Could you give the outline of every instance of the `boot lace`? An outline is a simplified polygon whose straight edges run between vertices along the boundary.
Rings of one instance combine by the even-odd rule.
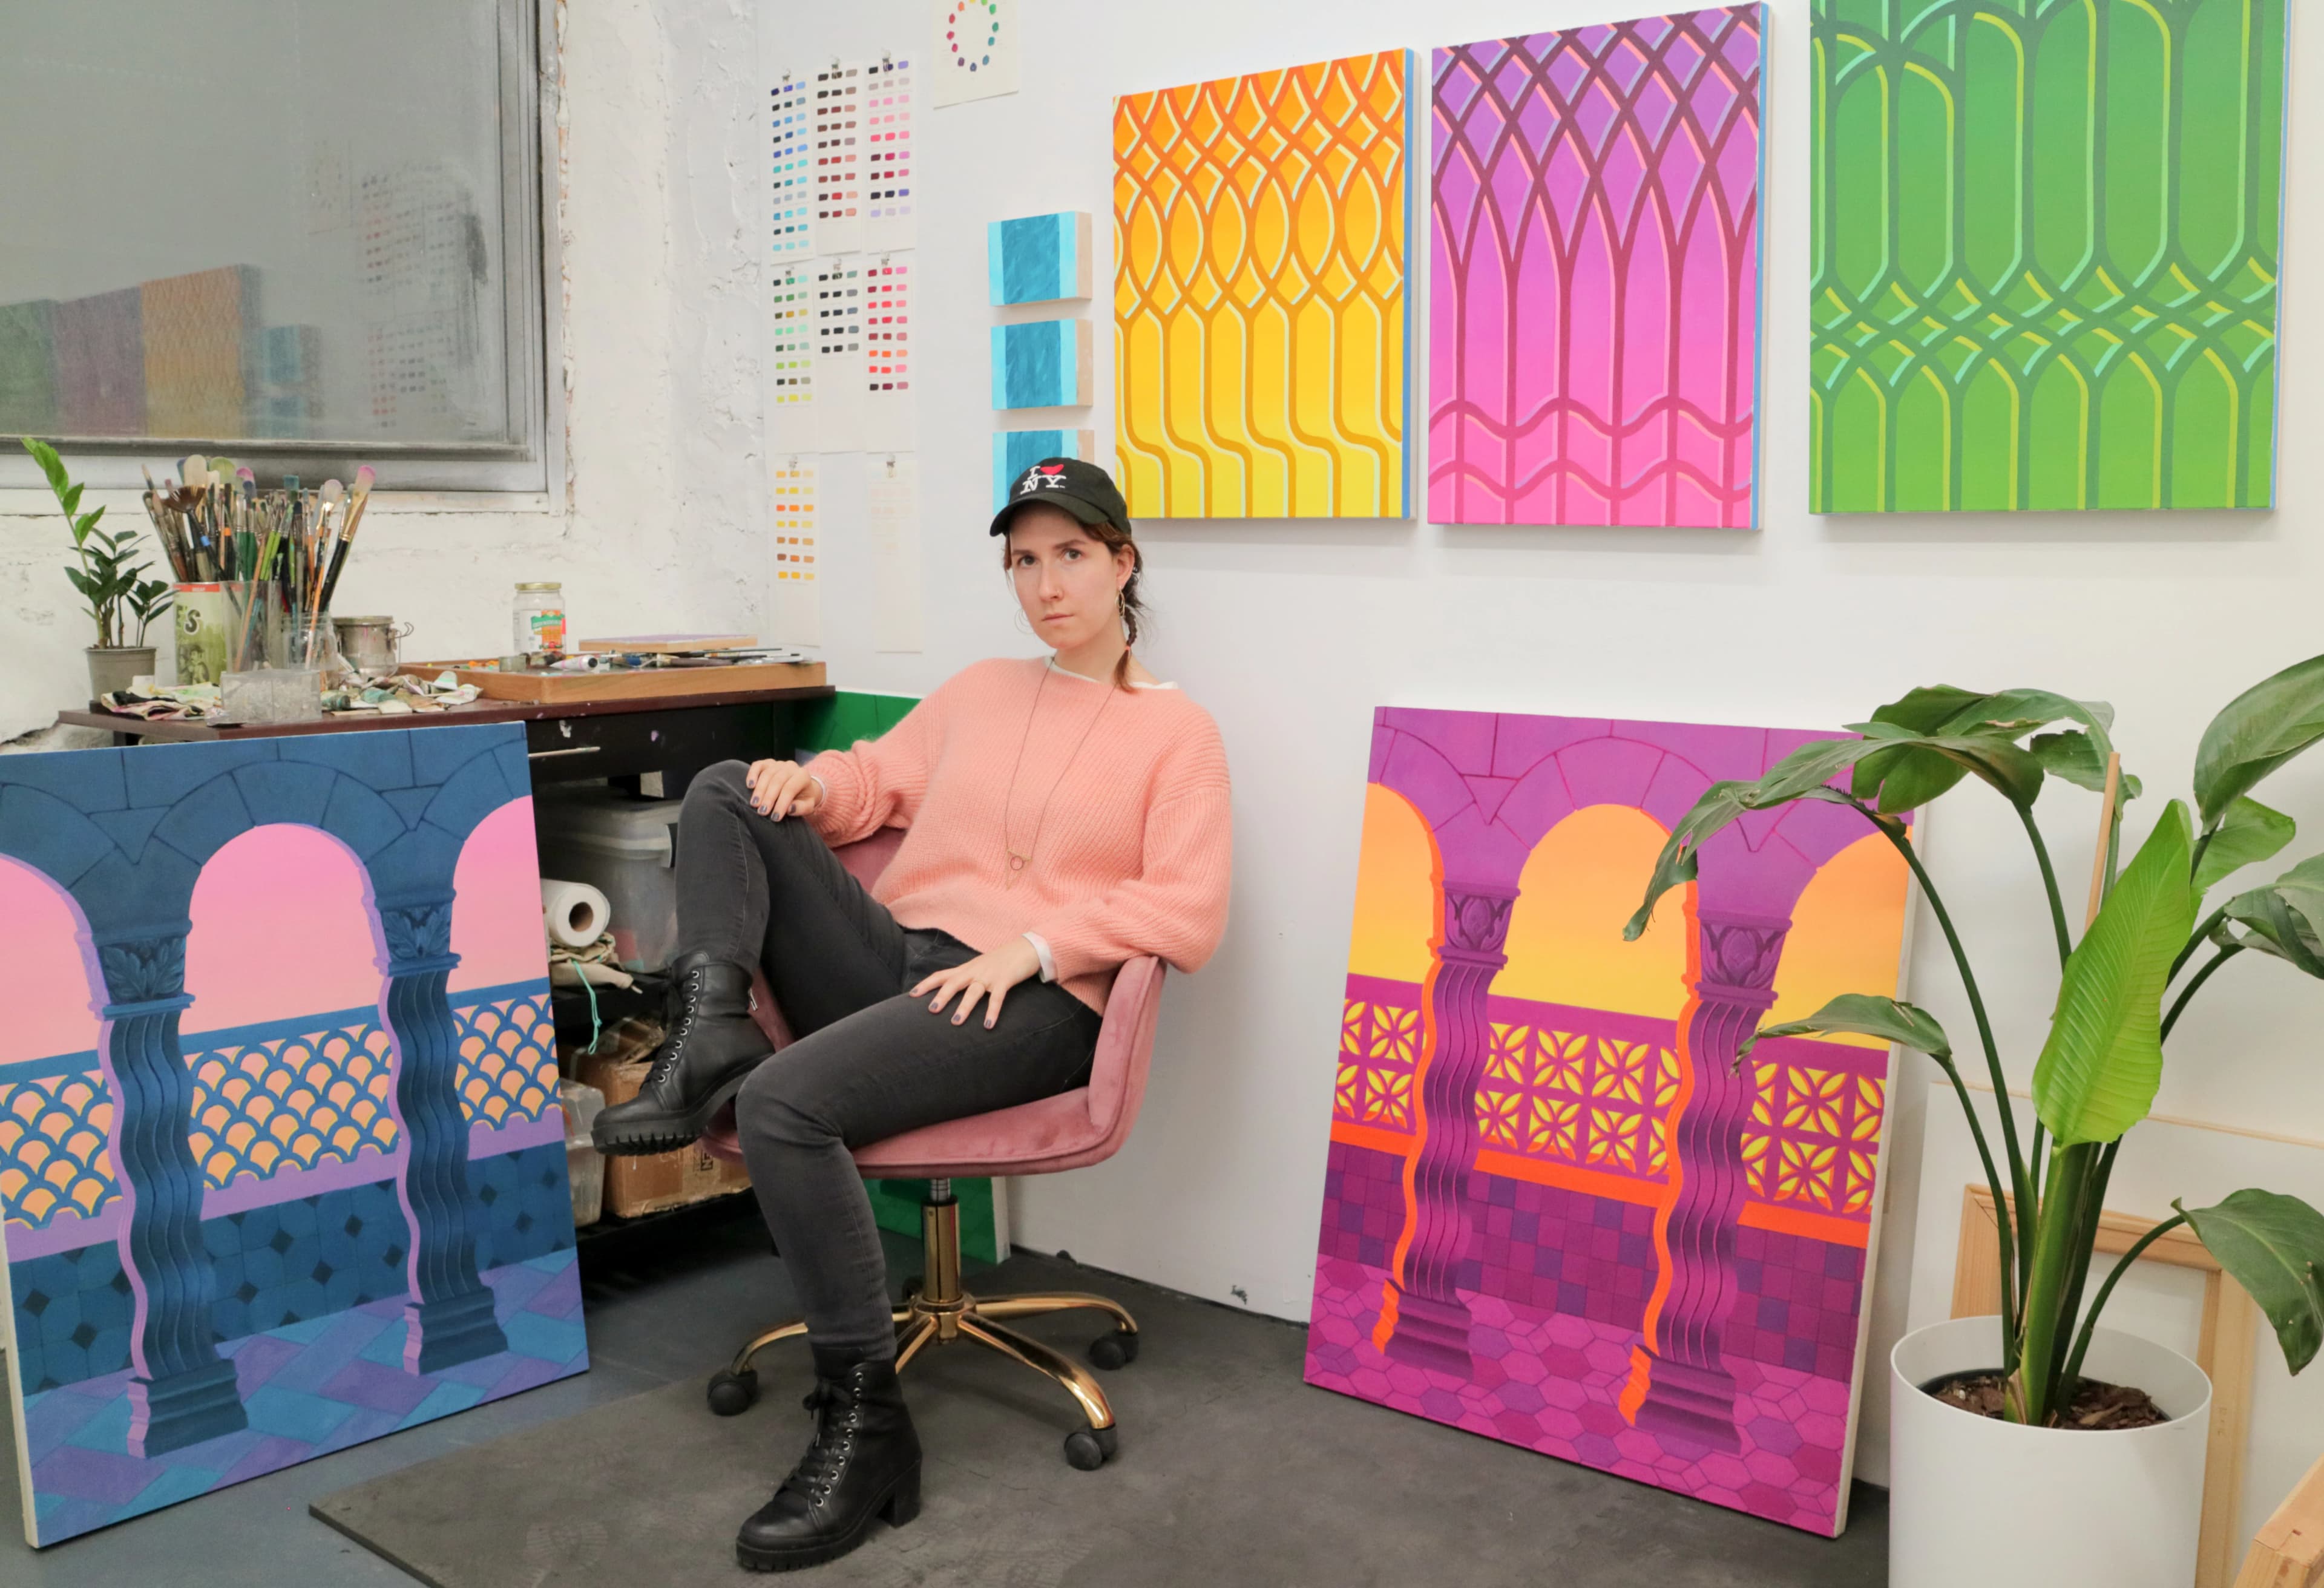
[[[641,1090],[651,1088],[668,1077],[680,1061],[684,1045],[689,1033],[700,1002],[702,974],[697,966],[688,971],[678,996],[679,1011],[675,1029],[669,1035],[655,1057]]]
[[[801,1404],[817,1415],[817,1432],[795,1470],[784,1482],[781,1488],[800,1494],[811,1506],[824,1503],[844,1473],[851,1456],[861,1417],[861,1405],[837,1384],[820,1380]]]

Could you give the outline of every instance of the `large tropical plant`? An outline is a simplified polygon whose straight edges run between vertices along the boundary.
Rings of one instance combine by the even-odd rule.
[[[2324,854],[2202,913],[2203,898],[2234,872],[2282,852],[2295,834],[2293,820],[2249,797],[2264,777],[2324,737],[2324,656],[2283,670],[2244,693],[2217,716],[2201,740],[2191,780],[2195,811],[2173,799],[2126,866],[2117,866],[2122,803],[2141,792],[2111,746],[2112,707],[2030,688],[1985,694],[1948,687],[1918,688],[1849,727],[1859,736],[1803,745],[1757,780],[1714,783],[1673,831],[1625,937],[1635,940],[1665,892],[1693,879],[1702,843],[1746,813],[1812,799],[1850,807],[1903,854],[1936,919],[1963,988],[1999,1120],[1997,1158],[1941,1026],[1926,1010],[1879,994],[1843,994],[1807,1019],[1764,1027],[1748,1039],[1833,1033],[1864,1034],[1927,1053],[1951,1083],[1976,1143],[2000,1226],[2001,1333],[2007,1416],[2035,1426],[2052,1423],[2072,1400],[2096,1321],[2119,1279],[2156,1237],[2186,1224],[2267,1315],[2292,1373],[2307,1366],[2324,1340],[2324,1214],[2292,1196],[2241,1189],[2213,1206],[2176,1211],[2123,1255],[2084,1306],[2099,1215],[2123,1134],[2146,1117],[2161,1082],[2164,1044],[2195,995],[2233,957],[2255,950],[2324,980]],[[2051,1026],[2034,1073],[2032,1139],[2023,1140],[2007,1096],[2003,1060],[1965,945],[1902,819],[1973,777],[2015,808],[2041,879],[2061,974]],[[2104,794],[2092,910],[2078,942],[2034,806],[2053,777]]]

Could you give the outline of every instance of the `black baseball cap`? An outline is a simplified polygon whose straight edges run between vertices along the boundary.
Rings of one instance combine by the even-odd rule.
[[[1036,503],[1058,508],[1088,527],[1108,522],[1126,535],[1132,532],[1125,501],[1106,470],[1093,463],[1074,458],[1051,457],[1041,460],[1020,472],[1010,487],[1007,502],[991,520],[990,534],[1005,534],[1011,518],[1019,508]]]

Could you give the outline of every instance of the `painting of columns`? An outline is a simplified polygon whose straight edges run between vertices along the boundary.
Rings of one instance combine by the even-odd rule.
[[[1902,961],[1908,878],[1901,855],[1854,809],[1811,801],[1748,817],[1705,845],[1682,909],[1666,903],[1639,942],[1621,937],[1670,829],[1712,782],[1755,779],[1814,733],[1421,709],[1380,709],[1373,730],[1306,1371],[1311,1383],[1811,1531],[1834,1536],[1844,1527],[1892,1056],[1858,1039],[1778,1039],[1737,1054],[1757,1026],[1808,1014],[1835,993],[1895,986]]]
[[[586,1369],[522,729],[512,725],[352,733],[0,758],[0,953],[13,970],[0,1039],[0,1321],[29,1541],[46,1545]]]

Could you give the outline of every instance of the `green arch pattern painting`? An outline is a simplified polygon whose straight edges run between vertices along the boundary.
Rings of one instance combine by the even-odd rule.
[[[1819,512],[2132,508],[2255,508],[2273,505],[2286,0],[1818,0],[1814,14],[1812,510]]]

